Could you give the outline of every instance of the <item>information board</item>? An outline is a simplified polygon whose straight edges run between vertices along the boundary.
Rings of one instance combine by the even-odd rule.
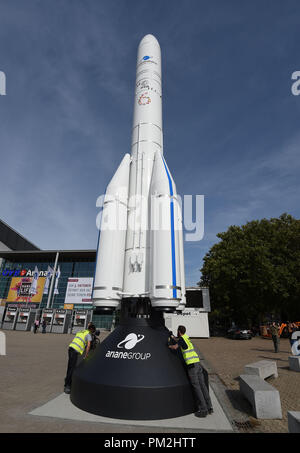
[[[67,287],[65,300],[64,304],[91,304],[92,302],[91,295],[92,297],[93,278],[69,278]]]

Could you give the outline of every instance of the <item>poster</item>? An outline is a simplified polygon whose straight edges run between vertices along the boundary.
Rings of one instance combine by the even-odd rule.
[[[43,295],[43,291],[45,283],[46,277],[40,277],[36,279],[33,277],[12,277],[11,283],[7,299],[6,298],[7,302],[13,302],[40,303],[42,299]]]
[[[93,282],[93,278],[69,278],[67,287],[65,300],[64,304],[82,304],[86,303],[91,304],[92,302],[91,295],[92,297]]]

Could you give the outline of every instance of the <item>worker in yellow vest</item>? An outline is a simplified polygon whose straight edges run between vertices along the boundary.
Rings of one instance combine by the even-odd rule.
[[[177,334],[177,338],[171,334],[172,339],[177,343],[173,345],[169,345],[169,348],[175,350],[179,348],[181,349],[182,355],[187,368],[187,372],[197,400],[198,410],[195,415],[199,417],[205,417],[209,414],[213,414],[213,409],[209,393],[204,380],[203,369],[200,363],[200,359],[190,339],[186,334],[186,330],[185,326],[178,326]]]
[[[77,363],[78,357],[81,355],[83,355],[85,359],[88,355],[91,347],[92,337],[93,333],[94,334],[96,329],[94,324],[90,323],[89,322],[88,329],[79,331],[74,338],[70,344],[68,350],[68,358],[67,375],[66,373],[64,392],[70,394],[71,392],[72,376]]]

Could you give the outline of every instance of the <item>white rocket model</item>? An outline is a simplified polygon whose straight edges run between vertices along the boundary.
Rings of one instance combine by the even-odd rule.
[[[149,34],[142,39],[138,48],[131,154],[126,154],[107,188],[104,200],[96,263],[93,293],[93,304],[100,309],[109,310],[118,308],[121,301],[131,297],[149,298],[153,308],[167,311],[185,308],[185,282],[182,225],[181,207],[178,201],[175,184],[163,155],[162,109],[161,56],[160,46],[156,38]]]

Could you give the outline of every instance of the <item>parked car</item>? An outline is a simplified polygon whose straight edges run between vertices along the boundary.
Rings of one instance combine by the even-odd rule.
[[[252,334],[251,330],[242,328],[235,326],[227,331],[227,335],[229,338],[236,339],[250,339],[252,338]]]

